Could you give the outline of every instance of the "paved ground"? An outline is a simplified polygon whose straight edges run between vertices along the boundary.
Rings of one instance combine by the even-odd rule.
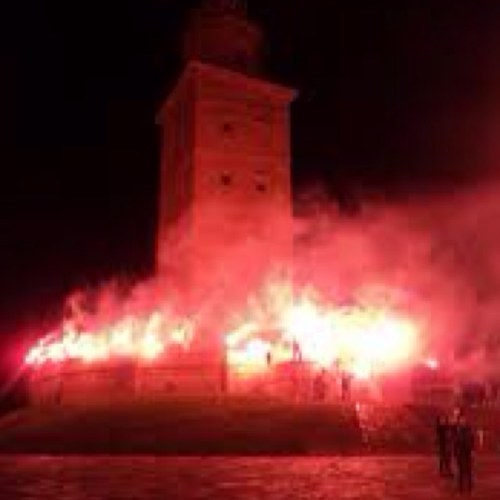
[[[411,457],[323,458],[169,458],[141,457],[99,458],[17,456],[0,458],[0,498],[20,500],[31,499],[84,500],[189,500],[194,499],[227,500],[298,500],[411,499],[434,500],[460,498],[452,482],[439,479],[435,472],[434,462],[431,458]],[[500,458],[481,458],[477,464],[477,486],[471,497],[480,500],[496,500],[500,498]]]

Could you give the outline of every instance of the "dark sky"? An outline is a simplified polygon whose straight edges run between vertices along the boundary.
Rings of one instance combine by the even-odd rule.
[[[0,203],[0,347],[21,327],[50,316],[67,290],[127,272],[144,273],[151,267],[154,236],[159,147],[154,115],[180,68],[177,41],[188,9],[198,3],[193,0],[95,0],[77,1],[21,0],[2,6],[2,70],[0,80],[0,121],[2,128]],[[299,188],[321,181],[333,195],[343,200],[360,187],[400,196],[409,191],[445,190],[470,181],[496,164],[495,133],[500,134],[500,4],[496,1],[272,0],[249,0],[251,14],[268,32],[267,67],[270,78],[297,87],[301,94],[293,109],[294,184]]]

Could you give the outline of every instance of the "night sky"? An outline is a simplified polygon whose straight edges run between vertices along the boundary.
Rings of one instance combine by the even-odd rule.
[[[145,275],[152,268],[160,139],[153,117],[181,69],[178,41],[188,9],[198,4],[195,0],[99,0],[74,1],[22,0],[2,7],[3,31],[0,111],[2,129],[0,201],[0,347],[13,346],[14,333],[52,318],[65,294],[74,287],[91,285],[119,274]],[[269,78],[298,88],[300,97],[293,107],[293,166],[295,186],[302,189],[320,184],[344,206],[359,192],[374,191],[390,196],[405,196],[408,192],[447,191],[471,182],[495,169],[500,128],[500,2],[466,1],[249,0],[250,15],[260,22],[268,33],[267,68]]]

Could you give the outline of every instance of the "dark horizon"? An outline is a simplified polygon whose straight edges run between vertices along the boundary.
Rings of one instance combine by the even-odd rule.
[[[4,352],[24,327],[50,319],[69,290],[123,274],[144,275],[152,268],[159,159],[159,136],[154,116],[182,68],[178,42],[187,13],[198,1],[160,0],[117,2],[55,2],[30,0],[8,6],[3,62],[2,116],[4,131],[0,258],[2,263],[0,346]],[[358,192],[373,191],[391,197],[461,188],[495,171],[499,152],[495,136],[500,133],[500,69],[495,65],[500,55],[500,6],[494,1],[392,2],[349,1],[249,0],[250,16],[263,25],[267,36],[267,73],[270,79],[297,88],[300,96],[292,109],[292,141],[294,186],[297,192],[319,184],[341,205],[351,202]]]

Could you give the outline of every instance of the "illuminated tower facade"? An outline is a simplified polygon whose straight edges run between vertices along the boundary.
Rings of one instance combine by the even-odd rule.
[[[244,1],[206,0],[191,16],[183,41],[184,69],[175,87],[167,99],[159,115],[162,132],[161,179],[157,249],[157,269],[159,273],[177,275],[183,282],[194,286],[204,284],[209,280],[228,283],[245,278],[249,283],[276,263],[285,263],[292,255],[292,214],[289,127],[289,106],[295,94],[293,90],[271,83],[261,77],[262,30],[248,19]]]

